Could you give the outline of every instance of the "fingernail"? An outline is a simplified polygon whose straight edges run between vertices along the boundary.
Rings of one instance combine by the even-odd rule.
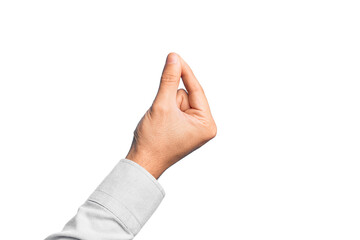
[[[178,59],[177,55],[173,53],[168,55],[166,60],[166,64],[173,64],[177,63]]]

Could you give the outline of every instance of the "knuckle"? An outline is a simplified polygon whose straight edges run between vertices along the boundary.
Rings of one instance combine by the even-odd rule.
[[[217,134],[217,127],[215,123],[213,122],[207,122],[205,128],[203,129],[202,140],[206,142],[214,138]]]
[[[217,134],[217,128],[216,125],[212,131],[212,135],[211,135],[213,139]]]
[[[177,80],[178,76],[176,74],[168,72],[164,72],[161,77],[161,82],[166,83],[172,83],[177,82]]]
[[[209,128],[208,132],[209,136],[210,139],[214,138],[217,134],[217,127],[215,123],[213,123]]]

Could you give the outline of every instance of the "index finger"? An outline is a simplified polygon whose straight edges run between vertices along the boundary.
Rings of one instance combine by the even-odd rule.
[[[209,109],[209,107],[208,102],[203,89],[199,82],[196,78],[193,72],[187,63],[180,57],[181,67],[181,77],[185,87],[188,92],[189,100],[190,107],[195,109],[204,110]]]

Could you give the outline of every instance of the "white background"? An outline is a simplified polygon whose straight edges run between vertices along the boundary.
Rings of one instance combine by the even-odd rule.
[[[1,189],[0,220],[2,239],[42,239],[54,232],[59,231],[119,160],[125,157],[130,147],[133,131],[141,117],[150,106],[158,88],[160,76],[167,53],[174,51],[181,55],[190,65],[205,90],[218,130],[217,137],[175,165],[163,174],[159,180],[166,192],[163,202],[136,238],[164,240],[205,239],[360,239],[360,115],[359,111],[360,95],[360,9],[358,1],[310,1],[130,1],[0,1],[0,185]]]

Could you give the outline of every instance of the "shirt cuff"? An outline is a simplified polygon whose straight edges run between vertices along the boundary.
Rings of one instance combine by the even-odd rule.
[[[125,158],[120,160],[114,168],[109,174],[90,196],[88,200],[99,204],[114,214],[117,219],[130,231],[135,235],[136,235],[151,216],[160,204],[165,195],[165,191],[156,179],[145,169],[136,163],[128,159]]]

